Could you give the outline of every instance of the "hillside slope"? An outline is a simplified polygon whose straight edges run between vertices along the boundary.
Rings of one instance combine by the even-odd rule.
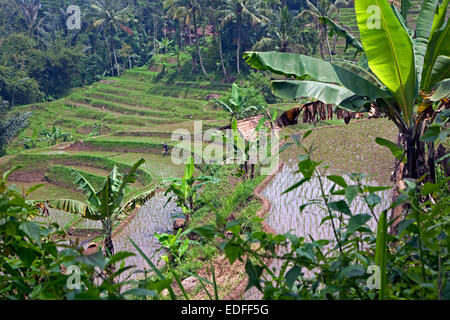
[[[172,132],[176,129],[183,128],[193,132],[195,120],[202,120],[203,130],[213,127],[219,127],[227,122],[228,115],[211,102],[211,95],[224,95],[230,90],[228,85],[205,85],[193,83],[165,83],[153,81],[157,74],[142,67],[128,70],[120,78],[109,78],[86,87],[76,89],[66,98],[46,103],[28,105],[15,108],[19,112],[33,111],[30,125],[8,149],[9,156],[0,160],[0,170],[4,171],[16,164],[23,167],[11,175],[10,180],[20,187],[28,187],[37,183],[46,183],[44,187],[32,194],[32,198],[81,197],[72,186],[71,167],[78,169],[93,181],[99,181],[115,164],[122,171],[127,171],[133,163],[143,157],[147,162],[140,169],[136,188],[157,182],[163,178],[182,175],[182,167],[174,164],[162,156],[162,142],[172,147],[179,142],[171,141]],[[22,139],[31,137],[34,129],[39,132],[44,128],[51,130],[53,125],[60,126],[63,132],[72,134],[73,141],[48,146],[48,142],[39,142],[37,148],[25,150]]]

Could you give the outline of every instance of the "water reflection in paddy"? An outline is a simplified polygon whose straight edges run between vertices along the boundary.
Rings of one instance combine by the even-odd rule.
[[[327,214],[323,209],[316,205],[311,205],[307,207],[301,213],[299,207],[313,199],[317,199],[321,197],[320,185],[318,179],[315,178],[296,189],[286,194],[282,194],[284,191],[297,182],[301,180],[302,175],[294,173],[298,169],[296,160],[290,159],[285,162],[283,169],[273,179],[267,186],[261,194],[271,202],[271,208],[265,220],[274,230],[278,234],[289,232],[307,239],[311,236],[316,240],[321,239],[335,240],[330,220],[320,225],[321,221]],[[377,218],[382,211],[390,206],[390,190],[381,191],[376,193],[381,199],[381,203],[376,206],[374,211]],[[353,214],[370,214],[370,211],[366,203],[358,197],[352,203],[350,207]],[[254,288],[245,293],[244,299],[261,299],[261,294]],[[326,194],[334,183],[324,178],[322,180]],[[376,231],[376,221],[372,218],[368,223],[372,230]],[[280,261],[275,260],[271,266],[271,268],[279,269]],[[363,184],[375,186],[378,183],[366,179]],[[357,183],[344,176],[347,184],[351,185]],[[337,197],[331,200],[343,199]],[[280,251],[279,254],[285,253]]]
[[[171,202],[164,208],[164,205],[168,199],[162,192],[157,192],[155,196],[139,209],[135,216],[117,235],[113,237],[113,241],[116,253],[120,251],[129,251],[135,253],[137,256],[129,257],[125,260],[125,266],[137,266],[121,275],[122,279],[133,272],[138,271],[130,278],[135,278],[135,275],[141,275],[144,269],[150,270],[150,267],[140,255],[128,239],[131,238],[152,261],[156,265],[163,252],[155,253],[160,246],[154,235],[155,232],[160,233],[171,233],[174,219],[174,214],[179,211],[175,203]],[[34,219],[37,221],[47,223],[57,222],[61,227],[73,227],[77,229],[102,229],[101,222],[89,220],[73,214],[53,209],[49,209],[49,217],[39,216]],[[88,239],[79,244],[86,248],[91,239]]]
[[[136,266],[134,271],[137,271],[136,275],[143,275],[142,270],[150,270],[150,267],[140,255],[128,239],[131,238],[148,257],[156,264],[163,253],[161,252],[155,253],[160,246],[153,233],[171,233],[174,219],[173,215],[177,210],[176,204],[171,202],[164,208],[167,198],[162,193],[158,193],[138,210],[137,214],[125,228],[117,235],[113,239],[116,252],[121,251],[135,252],[136,256],[128,257],[125,264],[128,266]]]

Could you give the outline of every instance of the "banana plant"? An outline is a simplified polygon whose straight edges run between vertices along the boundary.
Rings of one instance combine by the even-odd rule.
[[[62,139],[64,143],[65,142],[68,141],[71,135],[70,133],[63,132],[60,126],[53,125],[52,130],[52,131],[48,130],[47,128],[43,128],[40,134],[44,136],[43,140],[47,141],[48,146],[51,146],[56,144],[58,140]]]
[[[245,96],[243,96],[242,91],[243,89],[238,87],[237,83],[232,83],[232,91],[231,96],[228,101],[224,101],[214,98],[217,103],[222,106],[222,108],[226,111],[231,115],[231,119],[239,119],[247,116],[253,111],[258,111],[258,107],[249,105]]]
[[[80,215],[87,219],[101,222],[103,227],[104,235],[104,251],[106,256],[110,257],[114,255],[114,247],[112,239],[112,231],[114,224],[118,218],[129,213],[142,205],[154,196],[155,192],[154,188],[148,188],[135,194],[130,194],[127,188],[129,184],[134,183],[136,178],[135,173],[139,166],[143,164],[146,160],[142,159],[133,165],[128,174],[122,177],[115,165],[109,174],[105,179],[103,186],[100,190],[96,191],[92,186],[90,182],[77,171],[73,168],[73,174],[75,178],[74,182],[87,196],[86,201],[81,201],[70,199],[46,200],[39,200],[29,201],[30,204],[35,205],[41,204],[46,208],[51,208],[71,213]]]
[[[199,189],[203,186],[210,183],[218,183],[220,180],[215,177],[206,175],[194,177],[195,166],[193,157],[191,156],[188,160],[185,169],[184,176],[181,178],[175,178],[167,179],[166,181],[171,183],[166,190],[165,195],[171,194],[165,205],[166,205],[175,197],[175,201],[179,208],[181,208],[187,219],[185,220],[189,221],[190,215],[194,212],[196,196]]]
[[[166,263],[170,263],[172,261],[176,262],[179,266],[181,264],[181,260],[184,255],[187,251],[189,247],[190,241],[187,237],[183,241],[181,238],[185,235],[181,233],[183,229],[179,228],[177,234],[173,234],[161,233],[162,234],[154,233],[155,237],[162,246],[155,252],[155,254],[160,251],[164,249],[168,251],[168,254],[162,255],[160,259],[164,260]]]
[[[420,147],[420,139],[427,127],[446,106],[445,98],[449,96],[450,58],[449,24],[446,13],[449,0],[444,0],[440,6],[438,0],[425,0],[422,4],[414,33],[407,28],[404,18],[396,6],[391,6],[387,0],[355,0],[355,10],[363,51],[362,59],[367,59],[367,64],[359,64],[349,61],[326,61],[303,55],[273,52],[246,52],[244,56],[248,64],[256,69],[270,71],[287,77],[289,79],[272,81],[271,85],[274,92],[279,97],[291,99],[311,97],[328,104],[335,104],[352,112],[367,112],[371,105],[387,115],[400,131],[400,141],[403,146],[407,161],[406,169],[402,176],[417,178],[427,172],[418,162],[424,148]]]
[[[31,137],[29,137],[22,139],[22,143],[23,143],[25,149],[31,149],[36,148],[38,143],[44,139],[38,139],[38,133],[36,128],[34,128]]]

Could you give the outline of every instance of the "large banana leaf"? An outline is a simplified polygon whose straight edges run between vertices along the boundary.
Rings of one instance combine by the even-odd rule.
[[[436,9],[436,5],[438,4],[438,0],[425,0],[422,5],[419,15],[416,28],[415,46],[416,56],[416,70],[419,84],[421,82],[421,78],[422,74],[423,64],[428,42],[430,36]]]
[[[74,184],[78,186],[88,197],[87,201],[90,205],[94,207],[99,207],[100,203],[95,190],[88,180],[76,170],[72,168],[72,174],[75,178],[74,180]]]
[[[408,125],[412,126],[412,121],[411,117],[416,97],[416,82],[415,59],[412,40],[408,33],[396,16],[390,6],[387,0],[355,0],[355,7],[360,36],[370,68],[375,74],[392,93],[403,113],[403,117]],[[375,11],[367,10],[371,8]]]
[[[376,265],[380,268],[380,283],[379,298],[380,300],[384,299],[386,288],[386,282],[387,278],[386,275],[387,269],[386,271],[387,265],[386,263],[387,259],[387,213],[385,209],[381,214],[379,220],[377,228],[376,248],[375,257],[375,261]]]
[[[71,213],[75,214],[79,214],[88,219],[93,220],[101,220],[101,215],[96,214],[95,210],[83,202],[71,199],[58,199],[60,200],[39,201],[46,204],[45,205],[51,208]]]
[[[347,109],[355,112],[366,111],[365,109],[361,108],[361,101],[364,99],[355,95],[355,93],[341,86],[333,84],[311,81],[287,80],[280,80],[278,81],[272,81],[272,89],[275,95],[287,99],[293,99],[305,97],[312,97],[317,99],[326,104],[334,104],[339,105]]]
[[[110,186],[112,194],[113,193],[117,193],[119,190],[121,186],[122,182],[121,175],[118,170],[116,165],[115,164],[109,175]]]
[[[113,215],[115,206],[112,200],[113,199],[113,195],[111,191],[111,183],[110,176],[108,176],[103,187],[97,194],[97,196],[100,202],[99,206],[97,207],[98,213],[102,218],[108,218],[112,216]]]
[[[434,31],[429,41],[423,64],[423,73],[421,85],[421,89],[426,92],[427,92],[436,84],[443,79],[450,78],[450,25],[447,21],[440,29]]]
[[[128,200],[124,203],[119,211],[120,213],[123,212],[129,212],[133,210],[142,206],[154,196],[156,192],[154,188],[151,189],[142,191],[137,194],[134,195]]]
[[[388,91],[373,84],[373,83],[357,73],[355,73],[335,64],[315,58],[297,54],[274,52],[247,52],[244,56],[248,64],[254,68],[261,70],[268,70],[274,73],[284,75],[288,77],[294,77],[299,80],[311,79],[322,82],[333,83],[340,85],[359,96],[369,97],[370,99],[383,98],[390,98],[391,96]],[[313,97],[306,94],[303,96]]]

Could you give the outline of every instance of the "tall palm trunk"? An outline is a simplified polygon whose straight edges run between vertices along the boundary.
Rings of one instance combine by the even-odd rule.
[[[195,38],[197,53],[199,58],[199,62],[202,70],[202,73],[205,75],[203,76],[207,76],[207,74],[203,64],[201,53],[199,45],[199,41],[197,31],[196,15],[196,11],[194,7],[193,10],[193,18],[194,28]]]
[[[117,76],[120,76],[119,64],[118,64],[116,51],[114,43],[114,39],[112,36],[112,42],[113,52],[115,63],[116,70],[117,74]]]
[[[183,49],[183,34],[184,22],[179,22],[180,32],[180,47],[179,45],[180,51]]]
[[[318,35],[319,41],[318,40],[319,44],[319,47],[320,53],[322,60],[325,60],[324,49],[323,42],[319,40],[322,36],[323,30],[323,28],[322,28],[318,25],[317,24],[317,29],[319,33],[319,37]]]
[[[323,35],[325,39],[325,42],[327,46],[328,52],[330,59],[331,62],[333,60],[332,57],[329,41],[328,36],[327,29],[326,25],[323,25]]]
[[[217,40],[219,45],[219,49],[221,64],[225,79],[227,79],[228,78],[226,70],[224,63],[223,55],[223,51],[221,38],[221,34],[220,30],[217,26],[217,21],[214,21],[214,28],[217,33]]]
[[[428,146],[428,161],[425,160],[425,143],[420,141],[419,139],[425,128],[425,124],[422,124],[422,126],[418,133],[414,138],[412,134],[403,133],[399,133],[398,138],[398,144],[405,150],[406,165],[397,160],[396,159],[394,170],[391,177],[394,186],[391,197],[392,202],[396,201],[401,192],[406,186],[403,179],[407,178],[415,180],[427,173],[429,173],[428,180],[434,182],[435,177],[434,156],[434,146],[431,142]],[[406,203],[393,209],[391,213],[391,220],[393,223],[390,228],[390,233],[396,234],[398,229],[398,223],[403,220],[403,212],[407,207]]]
[[[236,65],[238,74],[240,74],[240,56],[241,38],[241,30],[242,20],[240,12],[237,19],[238,36],[237,39],[236,62]]]
[[[156,46],[157,30],[157,23],[156,18],[153,24],[153,29],[154,27],[153,34],[153,54],[155,57],[156,53]]]
[[[108,52],[110,64],[112,76],[114,76],[114,67],[113,67],[111,51],[109,44],[108,39],[106,35],[105,31],[103,28],[103,33]]]

